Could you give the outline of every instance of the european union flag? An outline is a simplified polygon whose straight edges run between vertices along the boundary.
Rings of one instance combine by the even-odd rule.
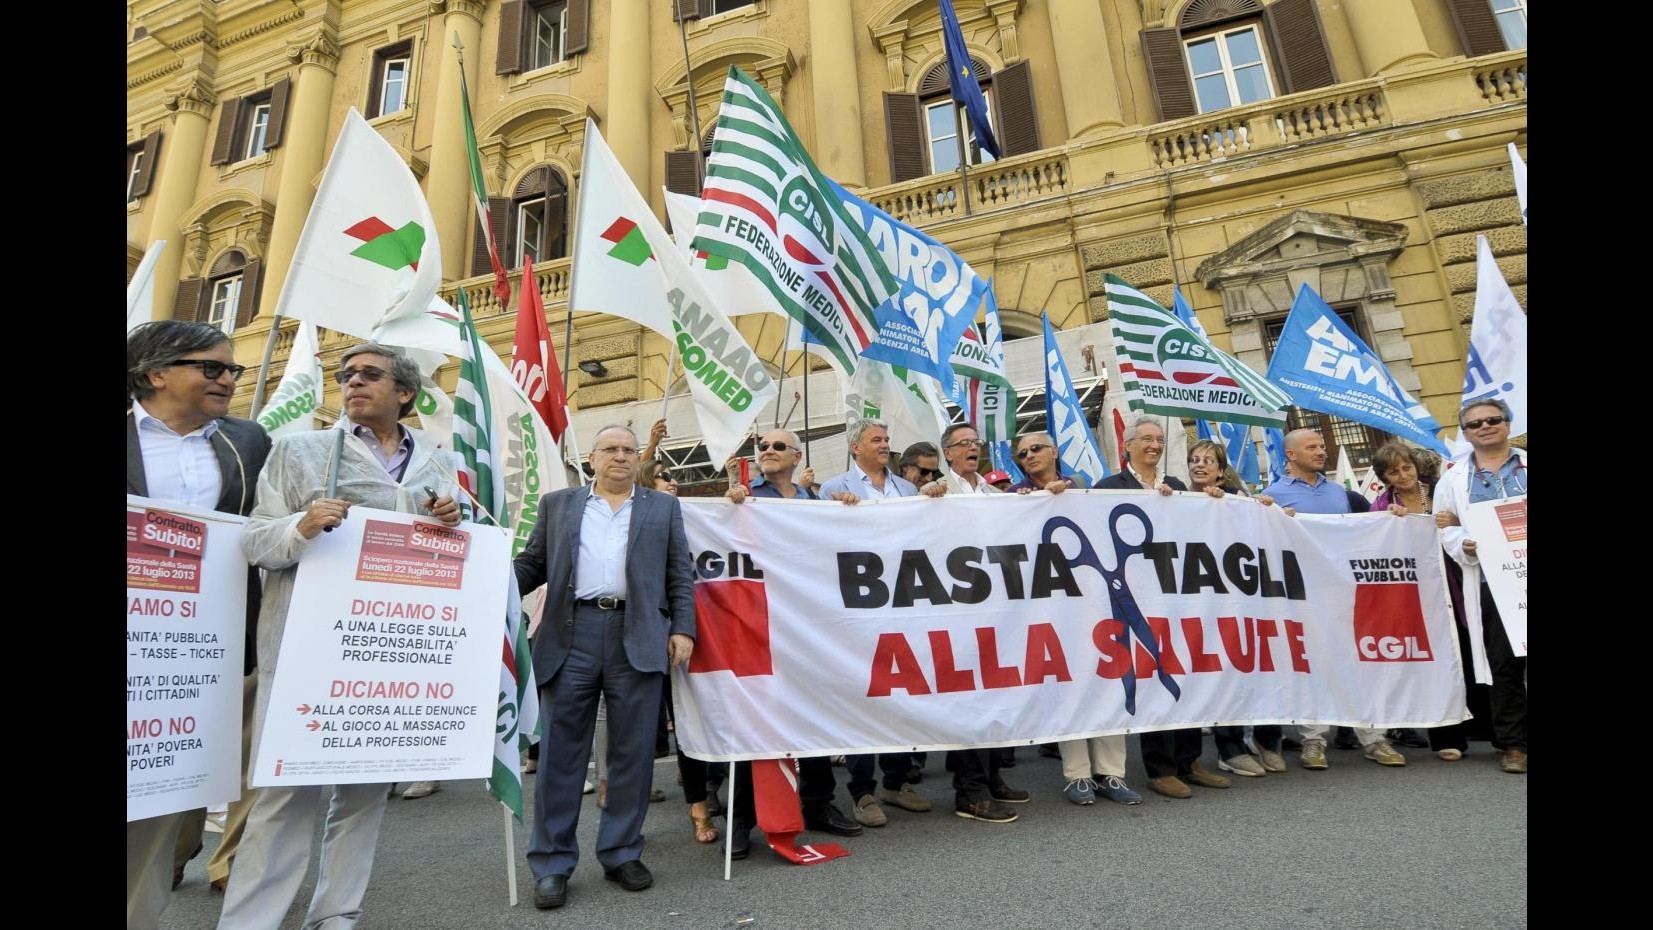
[[[1001,157],[1000,148],[992,131],[988,116],[986,100],[978,83],[951,0],[939,0],[952,98],[965,109],[977,143],[996,158]]]

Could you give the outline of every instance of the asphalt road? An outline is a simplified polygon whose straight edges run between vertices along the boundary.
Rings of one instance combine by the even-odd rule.
[[[890,825],[842,842],[852,851],[845,859],[805,867],[791,866],[768,851],[755,831],[752,859],[734,863],[733,881],[723,882],[721,849],[695,844],[672,760],[660,760],[655,779],[669,797],[650,809],[643,860],[656,875],[653,889],[631,894],[604,879],[592,853],[596,808],[588,795],[581,821],[582,860],[570,883],[570,903],[557,911],[535,911],[522,827],[515,832],[521,904],[508,907],[500,807],[477,782],[452,782],[428,799],[390,801],[359,929],[456,930],[491,928],[864,928],[1173,927],[1198,924],[1230,928],[1526,927],[1527,919],[1527,779],[1501,773],[1487,744],[1475,742],[1462,762],[1445,763],[1426,750],[1404,749],[1409,766],[1386,770],[1353,751],[1329,750],[1330,770],[1304,771],[1288,750],[1289,771],[1172,801],[1147,791],[1134,737],[1127,780],[1145,796],[1142,804],[1128,808],[1102,800],[1078,808],[1063,799],[1060,764],[1025,747],[1005,779],[1034,794],[1016,823],[989,824],[953,816],[951,785],[940,753],[930,754],[921,791],[936,804],[930,813],[913,814],[888,806]],[[207,887],[204,853],[192,862],[161,923],[180,930],[214,928],[222,898]],[[299,928],[315,879],[315,852],[310,874],[283,928]],[[840,808],[844,809],[844,769],[838,768]],[[1208,738],[1206,765],[1216,768]]]

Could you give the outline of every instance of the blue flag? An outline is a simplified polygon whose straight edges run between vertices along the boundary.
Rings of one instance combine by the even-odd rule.
[[[992,444],[991,450],[991,456],[998,469],[1006,472],[1010,477],[1013,484],[1020,484],[1026,477],[1015,462],[1012,440],[1002,440]]]
[[[1209,340],[1208,336],[1197,316],[1193,311],[1183,296],[1179,288],[1173,288],[1173,305],[1172,310],[1179,320],[1185,324],[1202,338]]]
[[[1047,429],[1056,443],[1063,474],[1082,479],[1085,487],[1094,487],[1097,481],[1110,474],[1106,466],[1094,433],[1087,422],[1047,316],[1042,315],[1044,334]]]
[[[1284,390],[1297,406],[1346,418],[1388,432],[1449,456],[1448,446],[1436,436],[1441,424],[1397,382],[1380,359],[1307,284],[1302,286],[1289,313],[1267,373],[1268,380]]]
[[[1284,431],[1277,428],[1264,428],[1264,443],[1269,461],[1268,469],[1270,483],[1277,481],[1284,477],[1286,463],[1284,447]]]
[[[941,18],[952,98],[965,109],[977,143],[996,158],[1001,157],[1000,148],[992,131],[988,116],[986,100],[979,85],[951,0],[939,0]]]
[[[1242,480],[1250,486],[1260,483],[1259,470],[1255,448],[1255,444],[1251,441],[1250,426],[1246,424],[1218,423],[1217,427],[1220,435],[1219,441],[1224,445],[1228,459]]]
[[[1208,421],[1203,419],[1197,419],[1196,424],[1197,440],[1212,440],[1214,437],[1212,426],[1212,421]]]
[[[861,222],[871,242],[899,284],[899,290],[874,310],[880,329],[861,355],[934,378],[944,387],[956,383],[951,360],[964,331],[972,325],[987,285],[961,257],[937,240],[870,205],[827,178],[829,187],[842,201],[848,213]]]

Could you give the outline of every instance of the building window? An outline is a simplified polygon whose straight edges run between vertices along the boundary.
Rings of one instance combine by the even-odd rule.
[[[1287,409],[1286,432],[1304,428],[1318,430],[1326,441],[1328,456],[1326,470],[1330,472],[1335,470],[1341,450],[1347,448],[1353,468],[1360,469],[1370,465],[1372,453],[1391,437],[1377,429],[1345,418],[1292,406]],[[1285,322],[1283,318],[1264,323],[1266,353],[1271,359],[1280,338]],[[1352,309],[1337,309],[1338,315],[1349,328],[1366,339],[1366,334],[1362,333]]]
[[[971,166],[995,161],[994,155],[980,147],[965,110],[949,96],[923,101],[928,151],[932,173],[949,172],[958,169],[960,154],[958,136],[961,125],[965,133],[965,149]],[[997,127],[992,127],[991,92],[983,88],[989,105],[989,124],[997,133]]]
[[[1268,99],[1275,96],[1263,53],[1260,32],[1255,24],[1186,39],[1184,44],[1199,111],[1205,113]]]
[[[145,151],[142,145],[128,148],[127,163],[127,175],[126,199],[129,203],[140,196],[140,183],[145,173]]]
[[[511,201],[507,227],[506,258],[511,267],[520,267],[525,259],[538,263],[567,256],[568,187],[561,173],[551,166],[541,166],[530,171],[519,184]]]
[[[263,102],[257,102],[244,109],[247,114],[246,143],[243,158],[250,159],[262,155],[266,149],[266,140],[271,110],[271,105],[266,94]]]
[[[547,67],[563,60],[565,55],[564,48],[568,13],[566,0],[558,0],[531,6],[528,18],[529,70]]]
[[[370,103],[370,118],[377,117],[399,112],[407,106],[411,67],[411,43],[403,43],[376,52]]]
[[[1527,0],[1491,0],[1491,6],[1507,48],[1512,49],[1524,48],[1528,47],[1527,36]]]
[[[710,0],[710,15],[715,15],[754,5],[755,0]]]
[[[228,333],[233,332],[236,322],[242,292],[243,276],[239,271],[232,275],[213,280],[210,302],[205,322]]]

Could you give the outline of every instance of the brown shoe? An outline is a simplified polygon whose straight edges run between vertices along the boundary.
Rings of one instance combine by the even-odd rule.
[[[1228,777],[1208,771],[1197,761],[1191,764],[1190,772],[1185,777],[1187,781],[1206,788],[1223,789],[1229,788],[1233,782]]]
[[[210,882],[210,886],[213,891],[222,894],[226,892],[229,879],[227,876],[222,878],[212,879]]]
[[[1515,749],[1502,750],[1499,765],[1502,772],[1514,774],[1527,774],[1527,755],[1524,751]]]
[[[1191,798],[1193,793],[1189,786],[1176,776],[1162,776],[1149,779],[1148,786],[1154,791],[1162,795],[1176,799],[1186,799]]]

